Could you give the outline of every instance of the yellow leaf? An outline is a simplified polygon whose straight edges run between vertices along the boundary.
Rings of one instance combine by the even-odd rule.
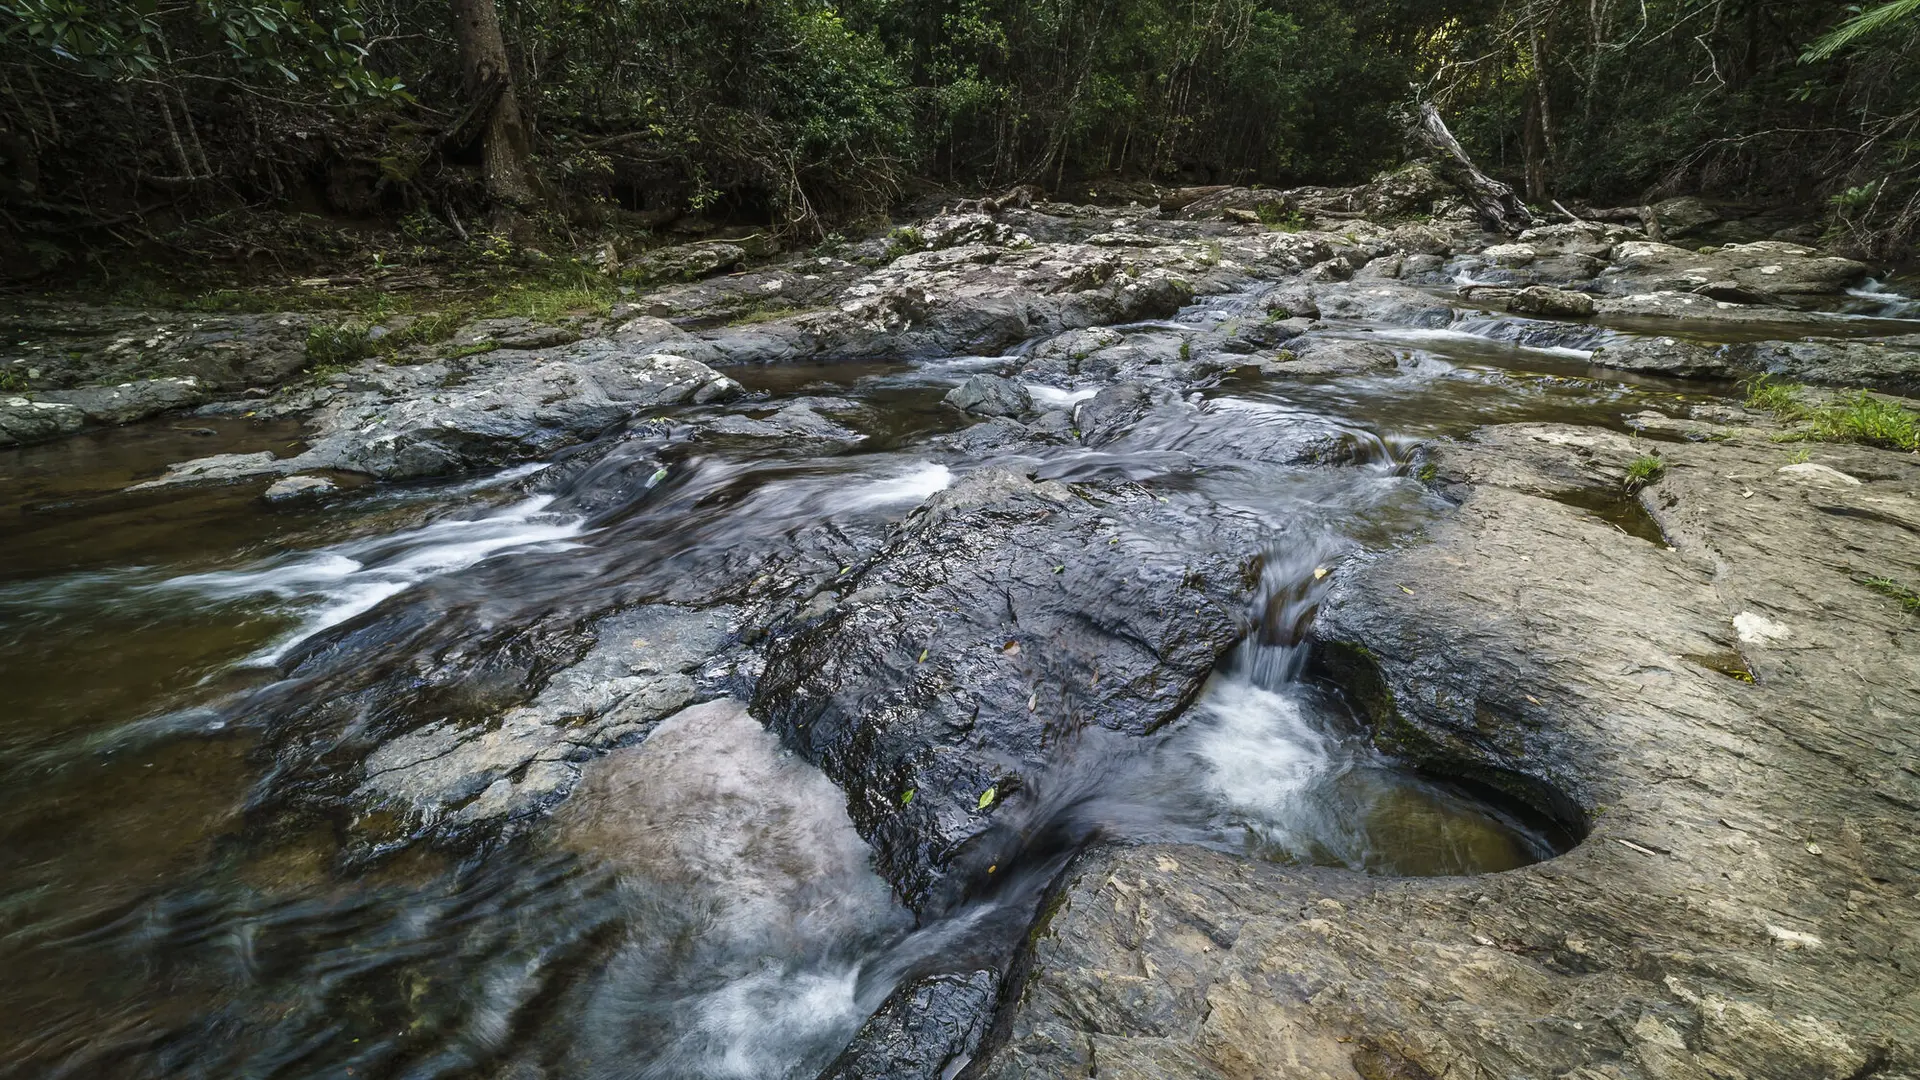
[[[976,809],[984,810],[993,804],[997,796],[997,786],[991,786],[980,795]]]

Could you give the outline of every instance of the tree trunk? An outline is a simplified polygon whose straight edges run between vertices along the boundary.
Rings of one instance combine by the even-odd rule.
[[[1491,230],[1516,233],[1536,223],[1533,215],[1508,185],[1492,179],[1476,167],[1447,127],[1435,106],[1429,102],[1422,102],[1413,129],[1413,136],[1439,156],[1438,168],[1443,177],[1461,189],[1474,205],[1484,225]]]
[[[484,176],[489,197],[502,207],[516,209],[529,207],[538,200],[529,166],[531,140],[520,109],[494,0],[450,0],[455,35],[468,93],[478,101],[493,99],[482,134]]]

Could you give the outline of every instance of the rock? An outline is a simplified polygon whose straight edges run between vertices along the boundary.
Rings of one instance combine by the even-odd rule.
[[[818,765],[845,790],[853,822],[875,847],[876,864],[910,907],[943,911],[972,876],[1014,852],[1017,840],[998,823],[1018,820],[1026,786],[1051,760],[1049,732],[1080,721],[1132,736],[1148,734],[1180,713],[1239,634],[1240,600],[1252,585],[1250,537],[1207,543],[1224,525],[1190,518],[1128,483],[1068,487],[985,468],[931,498],[874,558],[845,576],[826,610],[776,634],[752,706],[787,746]],[[1179,550],[1152,539],[1171,529],[1187,538]]]
[[[1538,259],[1538,251],[1530,245],[1521,244],[1492,245],[1481,252],[1481,256],[1494,265],[1512,268],[1524,267]]]
[[[1012,379],[988,374],[973,375],[945,396],[946,402],[966,412],[986,416],[1018,417],[1033,412],[1033,399],[1024,385]]]
[[[1517,239],[1540,255],[1577,255],[1604,261],[1610,257],[1617,243],[1629,240],[1645,239],[1639,232],[1622,226],[1588,222],[1579,222],[1536,227],[1522,232]]]
[[[51,440],[80,430],[86,423],[85,413],[76,406],[24,396],[0,396],[0,447],[30,444]]]
[[[1599,296],[1595,298],[1596,315],[1604,318],[1657,319],[1680,319],[1732,324],[1763,324],[1770,328],[1802,327],[1804,333],[1814,333],[1832,324],[1829,320],[1815,313],[1713,300],[1691,292],[1658,291],[1619,297]]]
[[[266,489],[263,496],[269,503],[289,502],[332,494],[338,492],[338,487],[332,480],[317,476],[292,476],[275,482]]]
[[[628,261],[623,268],[627,273],[646,281],[689,281],[743,268],[750,255],[742,246],[726,242],[701,242],[652,250]]]
[[[1290,375],[1348,375],[1366,372],[1393,370],[1398,367],[1401,353],[1393,348],[1373,343],[1331,338],[1309,337],[1292,343],[1263,367],[1268,373]]]
[[[1705,346],[1669,337],[1629,337],[1608,342],[1594,351],[1592,362],[1601,367],[1686,378],[1733,378],[1746,370],[1726,348]]]
[[[640,740],[662,718],[688,706],[703,696],[690,672],[724,647],[734,634],[732,609],[693,610],[650,604],[602,619],[593,629],[595,643],[583,659],[553,675],[533,700],[482,724],[423,717],[414,728],[390,735],[365,755],[355,799],[360,805],[396,811],[409,826],[410,839],[438,832],[459,833],[481,825],[496,830],[554,804],[570,792],[581,774],[580,762],[606,750]]]
[[[948,1080],[970,1061],[986,1031],[1001,981],[997,971],[982,970],[964,974],[938,974],[902,985],[887,1000],[835,1062],[820,1074],[820,1080]]]
[[[1759,294],[1794,298],[1838,295],[1868,277],[1870,267],[1850,259],[1822,256],[1813,249],[1777,241],[1733,245],[1703,253],[1664,244],[1628,241],[1615,246],[1612,266],[1601,275],[1597,286],[1608,295],[1623,296],[1666,291],[1689,292],[1709,287],[1747,289]]]
[[[1920,334],[1872,340],[1818,338],[1796,341],[1781,340],[1760,342],[1750,348],[1747,361],[1753,368],[1794,380],[1840,386],[1863,386],[1909,392],[1920,390]]]
[[[1653,205],[1653,209],[1663,235],[1670,239],[1682,239],[1695,235],[1724,220],[1722,209],[1699,197],[1683,196],[1668,199]]]
[[[331,399],[313,418],[320,431],[309,440],[311,449],[286,464],[289,471],[335,469],[394,479],[442,475],[533,458],[610,431],[647,410],[679,404],[723,401],[742,392],[738,384],[699,362],[666,353],[634,354],[614,342],[597,338],[555,358],[495,353],[452,384],[432,367],[365,369],[374,378],[358,391]]]
[[[1807,483],[1777,474],[1781,451],[1765,438],[1661,445],[1668,473],[1642,500],[1677,550],[1636,538],[1572,505],[1534,493],[1540,481],[1617,492],[1617,476],[1644,447],[1607,430],[1531,425],[1497,428],[1438,459],[1442,474],[1464,469],[1481,478],[1427,542],[1343,569],[1315,627],[1320,667],[1372,716],[1375,740],[1407,761],[1495,786],[1587,832],[1581,845],[1550,862],[1479,878],[1396,881],[1257,863],[1197,848],[1139,845],[1086,857],[1033,937],[1032,972],[1006,1019],[1007,1041],[977,1072],[984,1077],[1114,1075],[1229,1077],[1264,1075],[1277,1060],[1298,1076],[1607,1076],[1627,1080],[1907,1075],[1920,1066],[1912,1039],[1920,1011],[1909,995],[1907,927],[1920,917],[1920,839],[1903,826],[1920,785],[1902,765],[1920,746],[1908,718],[1920,692],[1913,619],[1858,582],[1866,575],[1920,581],[1920,560],[1904,522],[1920,522],[1911,457],[1845,445],[1822,450],[1861,486]]]
[[[1508,308],[1512,313],[1554,318],[1588,318],[1595,313],[1594,299],[1586,294],[1540,286],[1522,288],[1508,303]]]
[[[248,386],[277,384],[308,366],[307,342],[310,331],[321,323],[315,316],[286,313],[262,315],[220,315],[151,312],[138,309],[33,301],[10,301],[6,339],[0,342],[0,367],[26,367],[38,372],[30,383],[36,390],[66,390],[87,387],[116,387],[144,381],[192,380],[206,395],[239,391]]]
[[[291,459],[279,459],[270,450],[254,453],[239,453],[216,455],[171,465],[162,477],[132,485],[126,490],[135,491],[198,483],[230,483],[270,475],[278,475],[295,469]]]

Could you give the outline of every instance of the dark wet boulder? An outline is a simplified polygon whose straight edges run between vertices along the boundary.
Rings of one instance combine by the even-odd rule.
[[[971,1060],[990,1022],[1001,979],[996,971],[980,970],[965,974],[937,974],[899,986],[868,1022],[838,1059],[820,1075],[820,1080],[948,1080]]]
[[[1671,337],[1629,337],[1610,341],[1594,351],[1593,363],[1600,367],[1685,378],[1735,378],[1745,370],[1730,348],[1703,345]]]
[[[1132,484],[1038,484],[1011,472],[985,469],[927,500],[877,555],[850,570],[792,626],[776,629],[752,708],[794,750],[816,763],[845,790],[854,823],[876,848],[877,865],[911,907],[937,910],[1003,854],[993,836],[999,816],[1021,806],[1023,791],[1048,767],[1056,748],[1088,725],[1136,736],[1154,731],[1184,710],[1221,656],[1240,637],[1242,601],[1254,582],[1252,525],[1228,519],[1200,519]]]
[[[1815,339],[1796,341],[1766,341],[1750,347],[1749,362],[1753,368],[1793,380],[1844,386],[1865,386],[1911,392],[1920,389],[1920,334],[1873,340]]]
[[[989,374],[976,374],[947,394],[944,400],[962,411],[983,416],[1014,417],[1025,415],[1033,411],[1033,399],[1027,388],[1016,380]]]
[[[1093,397],[1077,405],[1073,413],[1075,425],[1084,443],[1093,446],[1119,437],[1152,406],[1154,398],[1143,385],[1129,382],[1104,387]]]

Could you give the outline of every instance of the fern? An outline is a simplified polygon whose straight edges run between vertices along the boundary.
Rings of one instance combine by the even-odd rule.
[[[1804,64],[1827,59],[1865,37],[1920,14],[1920,0],[1891,0],[1876,7],[1861,12],[1848,19],[1831,32],[1814,42],[1800,58]]]

